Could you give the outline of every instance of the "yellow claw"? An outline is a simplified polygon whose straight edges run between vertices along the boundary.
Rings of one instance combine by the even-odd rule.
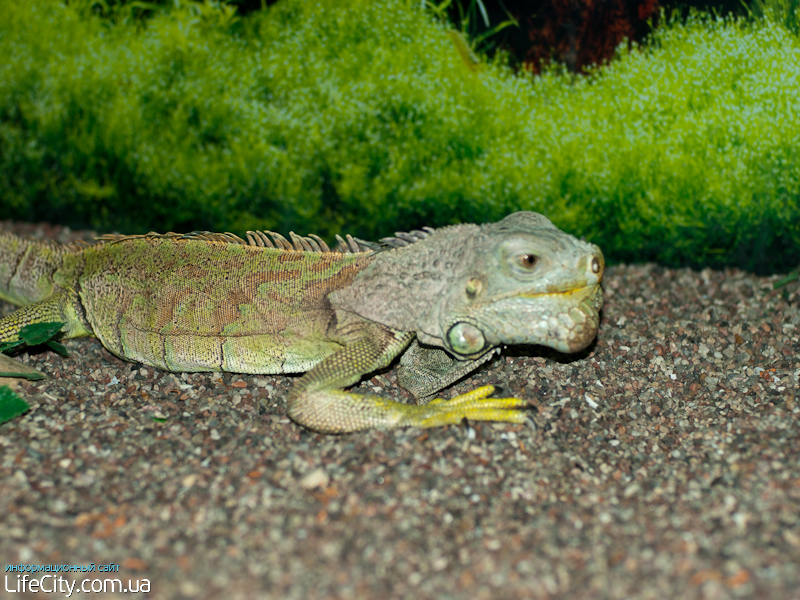
[[[491,385],[486,385],[448,400],[440,398],[435,399],[423,406],[418,407],[419,412],[411,417],[406,424],[426,428],[459,423],[464,419],[476,421],[490,421],[516,423],[524,423],[528,421],[527,409],[531,408],[527,402],[521,399],[513,397],[507,398],[496,398],[490,397],[495,391],[495,387]]]

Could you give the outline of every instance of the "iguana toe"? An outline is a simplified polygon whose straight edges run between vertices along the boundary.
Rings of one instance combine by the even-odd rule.
[[[497,397],[493,395],[497,389],[494,385],[485,385],[474,390],[450,399],[437,398],[422,406],[417,407],[417,411],[411,412],[404,424],[425,427],[433,427],[449,424],[458,423],[465,418],[470,421],[488,421],[518,423],[525,423],[528,419],[527,415],[533,407],[523,399],[512,397]]]

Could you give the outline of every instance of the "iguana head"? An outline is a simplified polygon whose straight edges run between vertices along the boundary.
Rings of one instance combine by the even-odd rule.
[[[604,270],[604,258],[598,247],[559,230],[547,218],[533,212],[517,212],[496,223],[483,225],[459,225],[413,232],[384,240],[392,249],[376,253],[372,262],[349,286],[332,294],[333,305],[397,330],[415,331],[420,343],[443,348],[457,356],[467,358],[478,356],[495,347],[510,344],[539,344],[565,352],[576,352],[588,346],[596,335],[603,295],[600,285]]]
[[[596,336],[603,297],[600,285],[604,270],[604,258],[599,248],[563,232],[540,214],[519,211],[498,222],[481,226],[471,263],[459,285],[449,292],[440,314],[442,330],[437,336],[448,351],[461,356],[480,354],[488,348],[509,344],[540,344],[564,352],[574,352],[584,349]],[[427,344],[433,342],[423,333],[419,340]]]

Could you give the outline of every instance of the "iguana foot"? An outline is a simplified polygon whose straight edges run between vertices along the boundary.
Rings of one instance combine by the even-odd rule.
[[[524,400],[515,397],[501,398],[490,397],[497,389],[492,385],[485,385],[467,393],[448,399],[437,398],[422,406],[418,406],[416,411],[410,414],[402,424],[426,428],[458,423],[464,419],[478,421],[489,421],[519,423],[525,423],[529,421],[529,412],[534,408]]]
[[[378,396],[364,396],[339,390],[325,390],[296,392],[299,384],[295,384],[295,389],[291,391],[287,406],[289,415],[293,420],[309,428],[326,433],[345,433],[368,429],[387,429],[412,426],[426,428],[459,423],[465,419],[475,421],[493,421],[515,423],[526,423],[535,408],[520,398],[490,398],[496,388],[490,384],[448,400],[437,398],[424,405],[406,404]]]

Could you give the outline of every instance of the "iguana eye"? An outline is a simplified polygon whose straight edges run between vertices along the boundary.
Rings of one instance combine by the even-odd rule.
[[[536,265],[538,261],[538,256],[531,254],[521,254],[518,259],[521,266],[526,270],[532,270]]]

